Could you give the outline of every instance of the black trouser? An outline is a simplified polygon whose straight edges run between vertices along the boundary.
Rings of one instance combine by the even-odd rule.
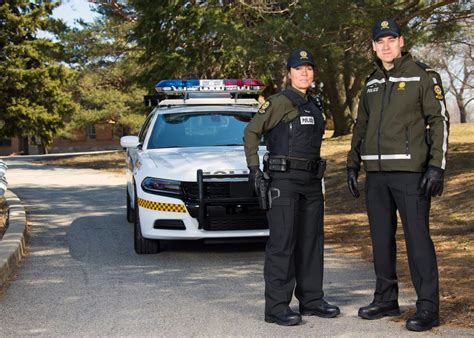
[[[430,199],[421,194],[417,189],[423,173],[401,172],[368,172],[366,178],[366,202],[372,239],[374,263],[376,276],[376,287],[373,301],[382,302],[397,300],[398,296],[398,289],[396,269],[396,243],[395,236],[397,228],[397,217],[396,212],[398,209],[403,225],[409,265],[413,284],[417,294],[417,309],[438,312],[439,308],[439,288],[437,262],[434,246],[429,233],[429,221]]]
[[[270,185],[270,190],[274,196],[280,196],[272,199],[272,207],[267,213],[270,231],[270,236],[267,244],[264,270],[265,286],[265,314],[277,314],[287,309],[291,300],[296,283],[295,294],[299,301],[301,306],[309,308],[322,300],[323,296],[322,286],[323,274],[323,226],[324,206],[321,179],[316,179],[314,174],[297,170],[291,170],[285,173],[272,173],[272,181]]]

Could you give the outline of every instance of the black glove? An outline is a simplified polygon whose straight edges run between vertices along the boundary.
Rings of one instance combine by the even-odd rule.
[[[360,194],[358,189],[358,185],[357,181],[358,177],[358,169],[349,167],[347,169],[347,179],[348,187],[350,192],[355,198],[359,198]]]
[[[248,180],[254,190],[254,192],[258,194],[260,181],[264,179],[264,177],[263,173],[259,168],[259,166],[250,166],[249,169],[249,173]]]
[[[429,166],[422,179],[419,187],[422,192],[426,197],[431,196],[441,196],[443,191],[444,181],[444,170],[440,168],[432,166]]]

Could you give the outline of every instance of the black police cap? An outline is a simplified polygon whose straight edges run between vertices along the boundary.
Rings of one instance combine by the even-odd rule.
[[[308,64],[314,67],[315,64],[314,61],[312,53],[305,49],[295,49],[290,52],[287,62],[287,68],[294,68],[304,64]]]
[[[392,36],[397,37],[401,36],[401,33],[400,28],[396,22],[392,19],[383,19],[385,20],[380,20],[376,22],[373,28],[373,31],[372,40],[375,41],[381,37],[388,36]]]

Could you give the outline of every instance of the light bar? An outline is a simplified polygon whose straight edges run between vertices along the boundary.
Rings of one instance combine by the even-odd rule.
[[[156,84],[155,89],[161,93],[174,94],[179,94],[187,92],[194,92],[198,91],[211,92],[230,92],[237,93],[235,92],[256,93],[264,88],[266,86],[261,81],[254,79],[189,79],[187,80],[171,79],[162,80]]]

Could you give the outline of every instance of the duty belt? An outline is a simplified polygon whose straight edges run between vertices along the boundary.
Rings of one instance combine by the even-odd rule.
[[[290,169],[294,169],[308,171],[312,172],[319,173],[323,176],[326,166],[326,160],[319,160],[315,161],[313,160],[303,160],[283,158],[273,158],[269,157],[267,166],[270,171],[284,172]]]

